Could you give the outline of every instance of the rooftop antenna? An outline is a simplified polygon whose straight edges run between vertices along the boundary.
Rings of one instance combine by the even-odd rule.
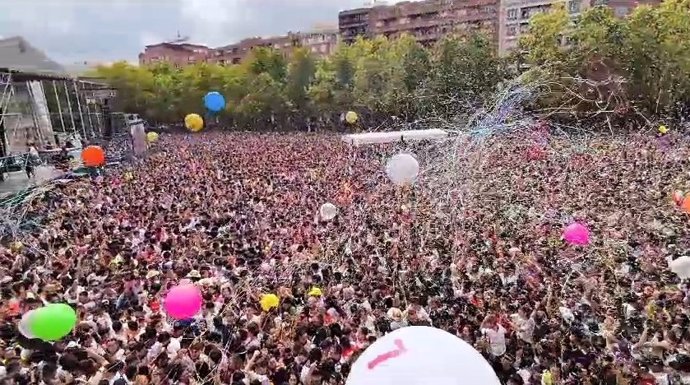
[[[180,44],[186,42],[190,39],[190,37],[185,35],[186,36],[181,36],[181,35],[178,29],[176,38],[170,40],[165,43],[176,44]]]

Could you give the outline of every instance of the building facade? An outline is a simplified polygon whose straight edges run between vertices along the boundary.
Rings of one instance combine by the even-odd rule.
[[[285,35],[265,38],[259,37],[247,38],[237,43],[217,48],[214,51],[210,56],[209,61],[214,63],[231,65],[240,63],[250,54],[253,49],[263,47],[270,48],[278,51],[287,57],[296,47],[306,47],[315,57],[324,57],[333,53],[337,46],[339,39],[337,28],[319,28],[308,32],[291,32]]]
[[[225,65],[239,64],[250,54],[253,49],[264,47],[274,49],[286,55],[290,53],[294,47],[299,46],[299,37],[291,33],[290,34],[281,36],[264,38],[260,37],[246,38],[237,43],[221,47],[215,49],[210,61],[220,64]]]
[[[344,11],[339,14],[339,28],[343,42],[350,43],[359,36],[370,38],[377,36],[385,36],[391,38],[395,38],[403,34],[413,35],[421,43],[427,45],[432,44],[444,36],[453,33],[459,33],[484,32],[495,38],[498,32],[499,0],[427,0],[418,2],[404,2],[388,6],[377,6]]]
[[[149,65],[161,62],[167,62],[177,67],[203,62],[206,62],[213,56],[214,50],[206,46],[193,44],[181,43],[160,43],[146,46],[144,52],[139,54],[139,65]]]
[[[368,38],[372,37],[372,32],[370,28],[370,17],[373,8],[360,8],[356,9],[341,11],[338,16],[338,25],[340,37],[344,43],[350,44],[355,41],[356,38],[360,36]]]
[[[316,29],[309,32],[298,33],[299,45],[308,49],[313,56],[324,58],[334,53],[339,42],[339,34],[337,28],[324,28],[322,29]]]
[[[520,36],[528,31],[529,23],[530,18],[538,13],[547,12],[556,1],[542,0],[501,0],[499,16],[499,54],[506,54],[517,47]],[[605,5],[612,8],[616,17],[624,17],[630,13],[636,6],[643,4],[658,4],[659,0],[567,0],[563,2],[567,11],[574,17],[580,15],[584,10],[593,6]]]

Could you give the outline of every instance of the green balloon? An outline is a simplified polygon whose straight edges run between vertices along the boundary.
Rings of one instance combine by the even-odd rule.
[[[73,308],[66,304],[50,304],[46,306],[35,310],[35,312],[32,316],[29,328],[31,332],[35,337],[45,341],[55,341],[59,340],[70,333],[75,325],[77,320],[76,314]]]

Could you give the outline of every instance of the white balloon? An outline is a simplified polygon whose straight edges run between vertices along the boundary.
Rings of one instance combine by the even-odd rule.
[[[346,385],[425,385],[429,384],[452,385],[501,385],[490,364],[473,347],[454,335],[433,327],[413,326],[398,329],[379,339],[368,348],[363,353],[355,362],[347,379]]]
[[[320,215],[323,221],[329,221],[333,219],[337,214],[337,207],[331,203],[324,203],[320,208]]]
[[[32,310],[25,313],[18,324],[17,327],[20,333],[27,338],[30,339],[36,338],[30,330],[31,318],[36,310]]]
[[[690,257],[684,256],[674,260],[669,263],[669,267],[671,271],[677,275],[682,279],[690,279]]]
[[[419,164],[416,158],[410,154],[400,153],[402,154],[397,154],[390,158],[386,166],[386,172],[390,180],[397,185],[404,185],[413,183],[416,179],[419,173]]]

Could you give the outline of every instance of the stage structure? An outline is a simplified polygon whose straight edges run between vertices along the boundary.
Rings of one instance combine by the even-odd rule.
[[[100,141],[109,125],[110,113],[108,102],[116,92],[96,79],[84,79],[71,76],[58,64],[20,37],[14,37],[7,39],[0,39],[0,181],[4,179],[5,173],[22,170],[26,163],[30,151],[39,153],[44,160],[59,152],[61,147],[81,148],[83,144],[95,143]]]
[[[76,141],[90,142],[97,141],[102,137],[110,115],[108,101],[116,92],[96,79],[83,79],[69,75],[62,66],[49,58],[40,50],[32,46],[23,37],[12,37],[0,40],[0,158],[26,153],[31,146],[40,151],[47,151],[61,147],[69,142],[74,145]]]

